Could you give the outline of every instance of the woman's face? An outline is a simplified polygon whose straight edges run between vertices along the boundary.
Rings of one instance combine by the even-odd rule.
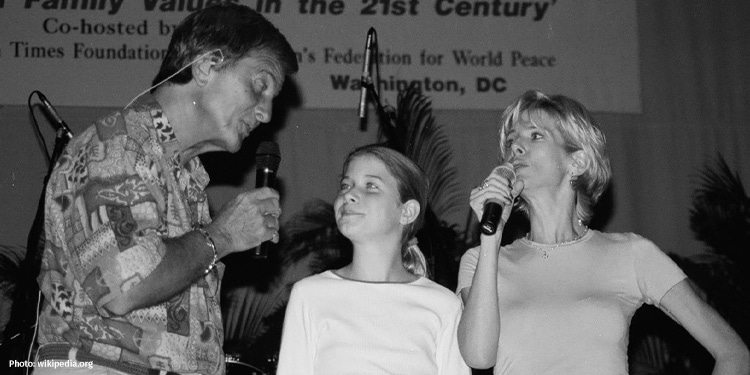
[[[532,191],[537,188],[557,188],[569,185],[569,174],[572,167],[573,159],[564,148],[564,140],[555,119],[542,111],[535,111],[530,113],[524,111],[511,126],[506,139],[506,151],[505,160],[513,163],[518,179],[524,180],[524,191]]]
[[[351,160],[341,180],[340,189],[334,203],[335,217],[339,230],[353,242],[360,239],[377,239],[383,236],[396,236],[400,238],[404,223],[404,206],[401,202],[397,181],[387,169],[384,163],[374,156],[364,154]]]

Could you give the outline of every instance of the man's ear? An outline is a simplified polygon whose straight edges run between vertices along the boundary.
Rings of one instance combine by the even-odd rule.
[[[416,220],[420,212],[420,204],[416,200],[412,199],[404,203],[402,209],[402,214],[399,222],[403,225],[408,225]]]
[[[590,160],[587,154],[582,150],[577,150],[572,155],[573,160],[571,174],[574,176],[579,176],[583,174],[588,169],[590,164]]]
[[[204,57],[193,63],[191,68],[192,70],[193,79],[196,81],[199,86],[203,87],[208,81],[210,77],[212,72],[216,74],[216,69],[212,69],[218,62],[216,58],[210,55]]]

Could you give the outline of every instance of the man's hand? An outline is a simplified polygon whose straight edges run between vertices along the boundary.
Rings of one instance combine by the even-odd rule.
[[[278,218],[281,213],[278,192],[268,187],[264,187],[240,194],[225,204],[218,213],[211,224],[207,225],[205,228],[214,240],[220,258],[231,253],[243,251],[253,248],[268,240],[278,242],[279,222]]]

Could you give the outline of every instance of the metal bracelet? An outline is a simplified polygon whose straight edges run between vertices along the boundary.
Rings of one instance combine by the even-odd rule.
[[[210,235],[203,227],[198,227],[194,230],[196,230],[204,236],[206,240],[207,245],[212,249],[213,253],[213,258],[211,263],[205,268],[204,275],[205,275],[212,271],[215,266],[218,259],[218,252],[214,242]]]

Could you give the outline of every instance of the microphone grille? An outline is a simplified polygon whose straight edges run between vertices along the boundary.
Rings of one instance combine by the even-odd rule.
[[[278,143],[273,141],[262,141],[259,145],[256,151],[256,160],[257,168],[262,169],[266,169],[277,170],[280,163],[280,149]]]
[[[497,173],[501,176],[508,179],[511,183],[512,184],[515,182],[516,178],[516,174],[512,165],[512,164],[508,163],[504,163],[502,164],[496,168]]]

